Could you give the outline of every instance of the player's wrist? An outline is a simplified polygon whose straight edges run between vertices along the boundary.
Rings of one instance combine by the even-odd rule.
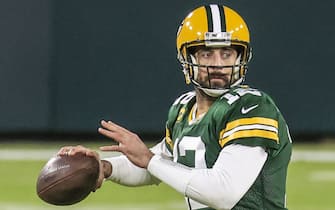
[[[112,165],[109,161],[105,160],[101,160],[102,165],[103,169],[104,177],[106,179],[110,177],[112,173]]]
[[[146,156],[146,159],[148,160],[145,161],[146,163],[144,168],[148,168],[148,166],[151,160],[155,154],[150,151]]]

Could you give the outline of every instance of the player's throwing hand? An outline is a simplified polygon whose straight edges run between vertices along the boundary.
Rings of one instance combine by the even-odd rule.
[[[138,135],[114,123],[110,121],[107,122],[104,120],[101,121],[101,126],[98,130],[99,133],[109,138],[110,138],[119,143],[118,145],[102,146],[99,150],[106,151],[117,151],[122,153],[128,157],[128,159],[136,165],[143,168],[147,168],[149,162],[154,154],[151,152],[139,137]]]

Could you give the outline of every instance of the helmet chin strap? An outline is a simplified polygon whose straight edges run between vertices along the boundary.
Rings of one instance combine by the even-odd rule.
[[[212,89],[200,87],[197,87],[207,95],[211,97],[217,98],[218,97],[229,91],[229,88],[225,89]]]
[[[194,78],[194,80],[197,80],[198,76],[198,72],[199,68],[198,66],[192,66],[193,70]],[[196,57],[195,59],[194,55],[190,54],[190,57],[193,64],[197,64]]]
[[[240,70],[241,66],[240,67],[241,61],[241,54],[239,54],[235,62],[235,66],[234,66],[232,74],[233,74],[232,77],[233,81],[234,81],[233,83],[237,82],[234,80],[238,80],[240,77],[240,72],[239,74]]]

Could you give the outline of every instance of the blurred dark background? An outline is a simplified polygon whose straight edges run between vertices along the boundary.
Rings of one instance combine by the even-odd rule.
[[[176,58],[175,39],[177,28],[186,14],[204,2],[192,0],[148,1],[72,0],[1,0],[0,6],[0,136],[4,139],[21,137],[36,138],[43,136],[80,136],[84,138],[93,138],[98,136],[96,130],[101,119],[111,119],[144,136],[158,138],[164,136],[164,129],[168,108],[178,95],[192,88],[185,85],[183,76]],[[334,15],[335,1],[331,0],[317,1],[272,1],[228,0],[226,1],[206,1],[206,3],[220,3],[232,7],[240,13],[249,25],[254,56],[247,75],[247,83],[269,93],[277,103],[291,128],[291,132],[297,140],[322,140],[335,135],[335,95],[332,81],[335,75],[332,63],[334,55],[335,39]]]

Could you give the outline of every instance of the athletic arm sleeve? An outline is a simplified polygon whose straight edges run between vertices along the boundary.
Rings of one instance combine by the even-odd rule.
[[[213,168],[209,169],[192,169],[166,159],[156,154],[149,163],[148,170],[151,174],[172,187],[181,193],[190,198],[216,209],[230,209],[234,207],[251,186],[259,174],[267,158],[267,154],[263,148],[259,146],[254,147],[232,144],[223,148]]]
[[[139,167],[135,165],[130,161],[129,161],[127,157],[123,155],[115,157],[105,158],[103,159],[111,163],[112,167],[112,175],[105,180],[110,180],[116,183],[127,186],[139,186],[146,185],[159,184],[160,180],[153,176],[145,169]],[[171,156],[170,152],[166,149],[165,138],[162,141],[150,149],[154,154],[168,158],[172,157]]]

